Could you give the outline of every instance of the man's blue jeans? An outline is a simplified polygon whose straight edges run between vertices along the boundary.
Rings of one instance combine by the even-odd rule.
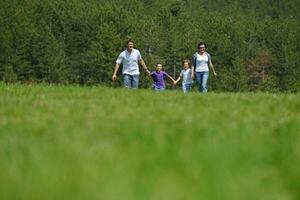
[[[137,89],[138,88],[139,80],[139,75],[134,75],[124,74],[123,77],[124,84],[125,88]]]
[[[207,71],[203,72],[196,72],[196,77],[198,85],[199,92],[201,92],[206,93],[208,89],[207,88],[207,83],[209,76],[209,72]]]

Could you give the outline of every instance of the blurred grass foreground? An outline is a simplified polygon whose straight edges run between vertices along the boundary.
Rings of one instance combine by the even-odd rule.
[[[0,199],[131,199],[158,199],[251,200],[256,199],[269,200],[300,200],[300,94],[235,93],[209,93],[204,95],[197,93],[183,94],[178,91],[168,91],[161,93],[141,89],[136,91],[98,87],[54,86],[28,86],[0,84]]]

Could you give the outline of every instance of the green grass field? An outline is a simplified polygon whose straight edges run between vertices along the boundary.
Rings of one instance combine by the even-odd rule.
[[[167,91],[163,93],[156,93],[150,90],[131,90],[96,87],[58,86],[17,86],[0,84],[0,199],[104,199],[129,200],[133,199],[174,200],[180,199],[221,200],[300,200],[300,94],[232,93],[209,93],[205,95],[197,93],[183,94],[179,91]]]

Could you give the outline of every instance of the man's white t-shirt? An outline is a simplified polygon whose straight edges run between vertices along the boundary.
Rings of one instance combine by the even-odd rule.
[[[209,71],[208,65],[209,61],[208,55],[205,53],[202,55],[201,56],[198,52],[197,54],[196,67],[195,71],[198,72],[204,72]]]
[[[139,50],[135,49],[132,49],[131,53],[127,51],[127,49],[122,52],[121,52],[116,61],[117,64],[123,64],[123,66],[122,73],[124,74],[135,75],[139,75],[139,68],[138,63],[142,58],[140,53]]]

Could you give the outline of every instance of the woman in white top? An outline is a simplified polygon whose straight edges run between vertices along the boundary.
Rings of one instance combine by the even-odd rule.
[[[192,78],[194,78],[194,73],[196,74],[196,78],[198,83],[199,92],[207,93],[207,83],[209,75],[209,67],[211,67],[212,71],[215,76],[217,75],[214,69],[214,67],[212,63],[210,54],[206,52],[206,44],[202,42],[200,42],[197,47],[198,47],[197,52],[193,55],[192,62],[193,60],[192,73]]]

